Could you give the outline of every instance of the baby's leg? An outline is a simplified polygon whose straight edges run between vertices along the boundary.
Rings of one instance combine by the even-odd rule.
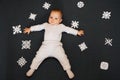
[[[58,60],[61,64],[63,68],[67,73],[69,78],[72,79],[74,76],[73,72],[71,71],[71,67],[68,59],[62,47],[60,47],[55,57],[55,58],[59,59]]]
[[[43,60],[47,58],[49,56],[45,53],[47,53],[45,50],[41,49],[38,51],[37,52],[37,53],[33,60],[29,70],[27,71],[26,76],[30,77],[31,76],[32,76],[35,70],[38,69],[39,65],[43,62]]]

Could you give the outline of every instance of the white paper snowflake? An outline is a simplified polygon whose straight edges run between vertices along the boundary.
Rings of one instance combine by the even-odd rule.
[[[27,40],[23,41],[22,39],[22,48],[20,49],[30,49],[31,44],[31,40]]]
[[[108,70],[109,64],[110,63],[102,61],[100,65],[100,69],[107,70]]]
[[[26,58],[20,57],[22,58],[19,58],[17,62],[20,67],[22,67],[28,62],[24,59]]]
[[[84,41],[83,43],[82,43],[78,45],[81,50],[82,51],[86,50],[88,48],[85,43]]]
[[[22,33],[21,29],[21,25],[17,25],[19,26],[12,26],[13,30],[13,35],[20,33]]]
[[[43,7],[43,8],[48,10],[50,7],[52,5],[47,2],[45,2],[42,7]]]
[[[76,28],[78,28],[79,25],[79,21],[72,21],[71,23],[71,27]]]
[[[105,45],[113,46],[112,45],[112,39],[106,38],[105,39]]]
[[[111,12],[105,11],[104,11],[102,15],[102,19],[110,19],[111,15]]]
[[[37,14],[30,13],[29,19],[34,20],[35,20],[35,19],[37,15]]]
[[[84,7],[85,3],[84,5],[84,2],[80,1],[77,3],[77,7],[80,8]]]

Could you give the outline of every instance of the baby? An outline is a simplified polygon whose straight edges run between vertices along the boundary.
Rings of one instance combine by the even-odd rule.
[[[51,11],[50,14],[48,21],[48,24],[47,22],[39,25],[31,26],[30,28],[26,28],[24,29],[24,33],[25,33],[29,34],[30,32],[37,31],[45,30],[44,37],[44,41],[43,41],[41,46],[37,52],[36,51],[36,56],[34,58],[30,67],[30,68],[26,74],[26,76],[30,77],[31,76],[33,75],[34,71],[38,69],[39,66],[43,61],[44,60],[49,57],[53,57],[57,59],[59,61],[63,68],[66,72],[67,73],[69,78],[72,79],[74,76],[73,72],[71,70],[71,66],[68,59],[62,46],[61,40],[62,34],[62,32],[65,32],[69,34],[82,36],[83,34],[84,36],[84,32],[83,30],[79,30],[79,31],[72,28],[68,27],[63,24],[61,24],[62,20],[62,14],[61,10],[57,9],[55,9]]]

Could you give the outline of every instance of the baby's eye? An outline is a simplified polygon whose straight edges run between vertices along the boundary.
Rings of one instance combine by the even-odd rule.
[[[52,19],[54,17],[49,17]]]
[[[58,18],[55,18],[56,21]]]

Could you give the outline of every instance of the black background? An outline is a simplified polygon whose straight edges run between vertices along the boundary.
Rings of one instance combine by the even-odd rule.
[[[19,25],[20,23],[22,30],[27,26],[31,26],[36,24],[40,24],[47,21],[49,14],[50,10],[54,8],[58,8],[62,10],[64,15],[63,18],[63,23],[68,26],[71,26],[71,21],[74,20],[79,21],[79,26],[78,30],[82,28],[83,29],[85,30],[85,35],[82,37],[75,36],[64,33],[63,34],[62,41],[64,45],[63,46],[68,57],[70,61],[75,77],[73,80],[120,80],[119,75],[120,77],[120,49],[120,27],[119,29],[120,24],[120,20],[119,15],[120,15],[119,6],[120,1],[118,0],[82,0],[85,4],[85,6],[81,9],[76,6],[77,2],[81,0],[0,0],[0,80],[69,80],[67,75],[63,70],[61,66],[57,60],[53,58],[49,58],[42,63],[38,69],[31,78],[27,78],[25,75],[26,71],[28,70],[32,60],[35,55],[36,52],[39,48],[43,39],[43,37],[44,31],[38,32],[34,32],[29,35],[22,34],[18,34],[14,35],[13,34],[12,26]],[[22,50],[21,48],[22,40],[31,40],[31,49],[29,50]],[[27,60],[27,64],[21,68],[17,63],[17,60],[22,56]],[[100,69],[100,65],[101,61],[105,61],[109,63],[109,68],[108,70],[104,70]],[[102,16],[103,11],[111,11],[111,15],[110,19],[106,20],[101,18]],[[82,53],[77,45],[81,43],[85,42],[88,47],[89,48],[84,51]],[[109,38],[113,39],[112,44],[113,46],[104,45],[105,41],[105,38]],[[51,6],[48,10],[46,10],[41,6],[45,3],[43,2],[48,2],[52,5]],[[28,19],[30,13],[36,13],[37,15],[35,21]]]

